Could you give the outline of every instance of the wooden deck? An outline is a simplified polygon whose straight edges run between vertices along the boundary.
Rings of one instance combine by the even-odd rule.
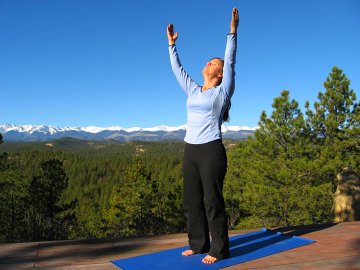
[[[186,234],[174,234],[161,236],[129,239],[105,239],[74,241],[62,241],[42,242],[20,243],[0,245],[0,270],[17,269],[51,269],[58,270],[62,269],[91,270],[114,270],[119,269],[109,261],[139,255],[187,245],[187,239]],[[273,270],[282,269],[360,269],[360,222],[345,222],[347,223],[330,224],[281,228],[277,228],[278,231],[288,234],[299,236],[316,240],[316,243],[233,266],[226,268],[226,270],[247,269],[269,269]],[[254,230],[245,231],[230,231],[230,235],[246,233]]]

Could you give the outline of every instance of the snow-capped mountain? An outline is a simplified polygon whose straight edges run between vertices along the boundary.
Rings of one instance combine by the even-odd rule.
[[[107,140],[114,140],[123,142],[136,140],[143,141],[179,140],[181,140],[185,137],[186,125],[184,125],[173,127],[163,125],[149,128],[134,127],[130,128],[124,128],[119,126],[105,127],[107,128],[93,126],[83,127],[66,127],[62,128],[58,127],[43,125],[20,125],[7,124],[3,125],[0,125],[0,133],[3,135],[4,141],[21,141],[25,142],[34,141],[45,141],[62,138],[63,137],[70,137],[78,139],[102,141]],[[242,139],[252,135],[257,127],[237,126],[226,126],[222,125],[223,138]]]

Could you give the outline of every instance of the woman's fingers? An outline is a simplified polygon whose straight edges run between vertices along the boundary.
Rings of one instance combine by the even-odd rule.
[[[237,8],[234,7],[232,12],[233,16],[233,19],[238,20],[239,16],[238,18],[238,12]]]

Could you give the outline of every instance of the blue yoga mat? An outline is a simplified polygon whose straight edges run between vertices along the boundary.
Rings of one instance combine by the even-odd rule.
[[[264,228],[258,231],[230,237],[230,258],[221,260],[213,264],[205,264],[201,261],[207,254],[198,254],[190,256],[182,256],[181,252],[189,248],[187,247],[182,247],[163,251],[129,258],[112,261],[113,264],[124,270],[135,270],[133,269],[152,270],[183,270],[220,269],[244,262],[267,256],[287,250],[313,243],[314,241],[309,239],[293,236],[288,236],[278,232]]]

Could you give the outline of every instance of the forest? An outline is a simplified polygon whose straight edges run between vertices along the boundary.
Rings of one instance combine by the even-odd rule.
[[[48,240],[140,236],[186,232],[186,223],[182,208],[182,159],[184,142],[180,141],[150,142],[137,141],[124,143],[112,141],[97,142],[63,138],[49,142],[19,143],[3,141],[0,133],[0,243]],[[356,173],[360,174],[360,106],[354,90],[350,88],[350,81],[340,68],[334,67],[324,82],[324,89],[313,104],[306,102],[302,108],[290,95],[290,91],[284,89],[273,101],[271,114],[262,111],[255,134],[245,140],[237,141],[224,140],[228,157],[228,166],[224,189],[224,195],[230,229],[236,229],[328,223],[332,221],[332,197],[337,185],[336,175],[346,166],[351,166]]]

